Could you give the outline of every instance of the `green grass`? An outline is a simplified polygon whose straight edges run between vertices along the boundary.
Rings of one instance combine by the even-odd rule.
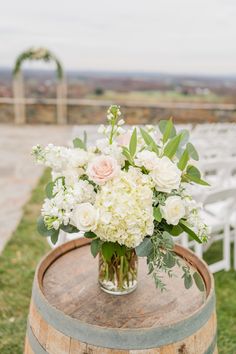
[[[38,186],[33,192],[30,201],[25,205],[23,217],[17,229],[0,257],[0,354],[22,354],[23,350],[25,331],[33,278],[36,265],[40,259],[49,249],[45,239],[37,234],[35,227],[35,221],[39,213],[44,193],[44,187],[49,177],[49,173],[47,171],[41,179]],[[236,279],[236,272],[231,271],[229,272],[220,272],[215,275],[217,302],[218,330],[218,345],[220,354],[235,354],[236,352]],[[215,243],[207,253],[205,258],[210,262],[216,260],[221,248],[220,243]]]
[[[50,249],[45,239],[38,235],[35,226],[35,221],[39,214],[45,184],[49,177],[48,172],[46,172],[41,179],[38,186],[33,192],[30,201],[25,205],[23,217],[17,229],[14,233],[11,239],[6,246],[0,258],[0,354],[23,354],[24,339],[26,327],[27,316],[31,294],[32,284],[35,268],[40,258]]]
[[[210,93],[204,96],[204,95],[191,94],[187,95],[173,91],[160,91],[156,90],[140,91],[118,92],[119,91],[106,90],[102,95],[98,95],[90,93],[85,97],[89,99],[105,100],[109,100],[113,102],[117,101],[128,102],[126,101],[146,102],[150,103],[171,102],[181,102],[202,103],[216,103],[221,102],[225,99],[212,93]]]

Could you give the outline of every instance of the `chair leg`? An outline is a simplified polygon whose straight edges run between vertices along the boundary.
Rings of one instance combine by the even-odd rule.
[[[185,233],[184,232],[181,236],[180,242],[183,247],[188,248],[188,235]]]
[[[233,235],[234,239],[233,240],[234,254],[234,270],[236,270],[236,228],[234,228],[233,233],[234,237]]]
[[[203,256],[203,248],[202,244],[200,244],[196,242],[195,243],[194,247],[196,255],[200,258],[204,257]]]
[[[229,223],[227,223],[224,228],[223,248],[223,253],[225,264],[225,270],[228,271],[230,270],[230,227]]]

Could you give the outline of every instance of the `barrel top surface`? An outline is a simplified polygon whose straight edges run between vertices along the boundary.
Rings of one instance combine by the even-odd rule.
[[[103,292],[98,285],[98,258],[94,259],[90,253],[89,245],[83,245],[79,248],[80,242],[78,241],[74,247],[65,246],[66,250],[61,246],[57,251],[55,250],[44,259],[39,267],[38,276],[39,287],[42,291],[44,297],[49,304],[70,317],[91,325],[109,328],[131,329],[144,328],[153,328],[171,325],[188,318],[202,306],[206,300],[206,292],[200,292],[194,284],[189,290],[185,289],[182,277],[182,271],[177,267],[173,270],[177,277],[170,278],[163,273],[163,279],[167,286],[167,291],[162,292],[155,288],[153,277],[147,274],[146,258],[139,258],[138,280],[138,288],[132,293],[127,295],[119,296],[110,295]]]

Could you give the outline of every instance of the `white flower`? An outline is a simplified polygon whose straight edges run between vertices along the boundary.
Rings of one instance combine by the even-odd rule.
[[[144,167],[149,171],[151,171],[158,167],[159,159],[156,154],[156,153],[146,150],[144,150],[138,153],[137,152],[137,156],[135,160],[135,164],[140,167]]]
[[[96,199],[95,206],[99,211],[99,218],[97,227],[94,231],[99,238],[105,241],[117,242],[128,247],[135,247],[141,243],[145,236],[153,234],[153,220],[152,201],[153,193],[148,183],[147,176],[143,175],[139,169],[131,168],[128,172],[122,171],[119,176],[114,179],[107,182],[97,194]]]
[[[161,212],[163,217],[169,225],[176,225],[180,222],[178,221],[185,216],[185,210],[184,201],[178,196],[171,196],[166,199],[165,204],[164,206],[160,206]]]
[[[91,203],[84,203],[75,207],[72,213],[71,218],[71,224],[77,227],[78,230],[83,231],[92,231],[96,228],[98,217],[98,212]]]
[[[178,189],[180,184],[181,178],[181,172],[177,167],[168,157],[164,156],[164,157],[160,158],[156,167],[154,170],[152,170],[150,174],[154,181],[156,190],[159,191],[169,193],[174,189]]]

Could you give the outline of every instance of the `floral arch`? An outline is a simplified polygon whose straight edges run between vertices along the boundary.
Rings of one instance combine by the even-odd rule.
[[[66,85],[64,73],[63,68],[59,60],[52,52],[45,48],[30,48],[23,52],[17,57],[13,70],[13,89],[15,101],[15,122],[19,124],[26,122],[25,107],[24,86],[21,71],[22,66],[25,61],[35,61],[54,62],[56,66],[57,86],[57,123],[61,124],[66,123]]]

